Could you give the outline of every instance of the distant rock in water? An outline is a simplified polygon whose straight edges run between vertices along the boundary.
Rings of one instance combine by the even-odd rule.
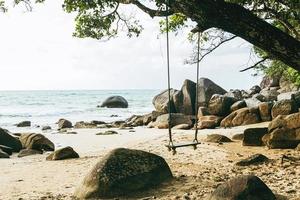
[[[113,96],[109,97],[102,103],[100,107],[115,108],[128,108],[128,103],[126,99],[124,97],[120,96]]]
[[[30,127],[31,126],[31,122],[29,121],[23,121],[15,125],[18,127]]]
[[[77,189],[75,192],[75,197],[82,199],[87,199],[110,198],[119,197],[123,195],[129,195],[130,193],[147,189],[153,186],[156,186],[163,182],[172,178],[171,170],[165,160],[161,157],[154,154],[139,150],[134,150],[122,148],[119,148],[112,151],[96,164],[84,179],[82,184]]]

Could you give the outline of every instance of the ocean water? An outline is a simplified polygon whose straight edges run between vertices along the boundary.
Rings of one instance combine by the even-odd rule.
[[[152,98],[159,93],[159,90],[87,90],[77,91],[0,91],[0,127],[5,128],[11,131],[17,131],[21,129],[15,126],[15,124],[24,120],[28,120],[32,122],[32,127],[48,125],[55,127],[55,123],[61,118],[68,119],[74,123],[78,121],[84,121],[99,120],[107,122],[118,120],[122,120],[127,118],[134,114],[143,114],[151,112],[154,108],[152,104]],[[119,108],[97,108],[106,98],[113,95],[119,95],[124,97],[129,102],[129,107],[125,109]],[[119,117],[111,117],[111,115],[116,115]]]

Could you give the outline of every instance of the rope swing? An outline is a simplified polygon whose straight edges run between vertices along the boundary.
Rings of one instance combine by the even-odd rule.
[[[193,146],[194,149],[197,149],[197,145],[202,144],[198,142],[198,85],[199,75],[200,61],[199,63],[200,55],[200,42],[201,34],[202,33],[198,32],[197,49],[197,70],[196,77],[197,75],[196,88],[195,111],[195,132],[194,139],[192,143],[180,144],[176,144],[176,146],[173,142],[171,125],[172,120],[171,107],[171,96],[170,75],[170,60],[169,29],[169,19],[168,15],[166,15],[166,36],[167,56],[167,72],[168,92],[168,125],[169,143],[165,146],[169,149],[168,150],[173,152],[173,155],[176,154],[176,149],[182,147]],[[167,0],[166,9],[167,14],[169,10],[170,0]]]

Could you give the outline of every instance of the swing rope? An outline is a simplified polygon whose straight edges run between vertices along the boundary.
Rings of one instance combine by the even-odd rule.
[[[200,42],[201,34],[202,33],[198,32],[197,51],[197,72],[196,77],[197,75],[196,88],[195,109],[195,134],[194,139],[192,144],[180,145],[174,146],[172,135],[171,124],[172,120],[171,107],[171,98],[170,77],[170,58],[169,29],[169,18],[167,14],[166,16],[166,31],[167,59],[167,63],[168,89],[168,125],[169,143],[168,148],[171,149],[176,150],[177,147],[181,147],[193,145],[196,150],[196,145],[199,144],[198,139],[198,91],[199,75],[200,61],[199,63],[200,57]],[[166,5],[166,12],[168,13],[169,12],[170,0],[167,0]]]

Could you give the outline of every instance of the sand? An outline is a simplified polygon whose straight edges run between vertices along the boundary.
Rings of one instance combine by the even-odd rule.
[[[264,147],[242,147],[241,142],[237,141],[223,144],[203,143],[195,150],[191,147],[178,149],[177,154],[173,155],[164,145],[168,143],[167,130],[151,129],[140,127],[134,129],[135,133],[124,130],[113,129],[120,133],[117,135],[94,135],[107,129],[73,129],[79,134],[46,134],[47,137],[54,142],[57,148],[67,146],[72,146],[79,154],[81,158],[61,161],[46,161],[45,159],[48,153],[19,158],[15,155],[8,159],[0,159],[1,170],[0,175],[0,199],[6,200],[15,199],[74,199],[72,195],[75,189],[80,183],[84,177],[93,166],[98,161],[108,152],[114,148],[123,147],[143,150],[158,154],[166,159],[175,177],[172,181],[165,183],[150,190],[142,192],[126,198],[118,198],[121,199],[206,199],[209,194],[221,183],[231,178],[241,174],[254,174],[258,176],[276,193],[288,197],[287,199],[295,199],[300,198],[300,162],[285,161],[281,163],[282,154],[299,157],[300,153],[293,150],[269,150]],[[265,127],[268,123],[263,123],[248,126],[244,126],[227,129],[199,130],[199,140],[204,141],[206,135],[216,133],[225,135],[229,137],[238,133],[242,133],[244,129],[251,127]],[[256,166],[240,167],[235,166],[236,162],[255,153],[261,153],[272,159],[270,162]],[[174,136],[174,141],[182,143],[192,141],[194,131],[190,130],[176,130]]]

